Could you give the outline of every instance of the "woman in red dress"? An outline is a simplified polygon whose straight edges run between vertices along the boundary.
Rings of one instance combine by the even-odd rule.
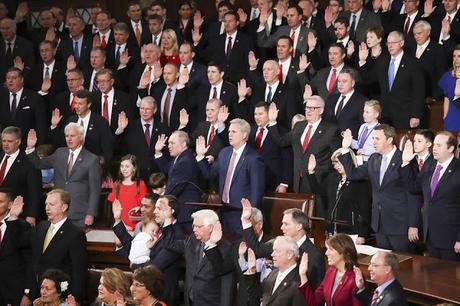
[[[139,170],[137,164],[136,156],[129,154],[122,157],[120,163],[119,176],[117,180],[114,184],[111,192],[108,197],[108,201],[112,202],[116,200],[120,201],[123,208],[121,218],[128,230],[133,230],[136,224],[137,223],[129,219],[129,211],[139,205],[143,196],[148,192],[145,182],[139,178]]]
[[[179,47],[178,43],[177,36],[174,30],[170,29],[165,29],[163,32],[160,46],[161,50],[161,54],[160,61],[162,66],[169,64],[173,64],[178,65],[180,64],[179,51]]]

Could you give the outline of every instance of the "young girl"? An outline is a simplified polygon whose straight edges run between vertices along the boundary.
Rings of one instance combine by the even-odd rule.
[[[382,112],[382,108],[378,100],[370,100],[365,102],[363,116],[364,123],[360,126],[357,140],[353,139],[352,142],[352,148],[356,150],[358,155],[362,157],[362,161],[367,162],[369,156],[375,152],[372,139],[373,131],[376,126],[380,125],[378,120]],[[359,157],[358,159],[358,164],[362,164]]]
[[[130,232],[134,229],[136,222],[129,219],[129,211],[139,205],[142,198],[148,191],[144,182],[140,179],[138,174],[139,170],[137,165],[136,156],[129,154],[121,158],[118,180],[115,182],[111,193],[108,197],[108,201],[113,202],[116,198],[120,201],[123,209],[121,219]]]

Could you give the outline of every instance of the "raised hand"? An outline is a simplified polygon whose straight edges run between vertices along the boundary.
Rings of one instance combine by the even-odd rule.
[[[78,306],[78,302],[77,304],[75,297],[72,295],[68,295],[66,299],[66,305],[69,306]]]
[[[359,53],[358,51],[359,62],[366,62],[367,59],[369,54],[369,50],[366,43],[364,42],[362,42],[359,46]]]
[[[276,17],[277,19],[281,19],[281,18],[286,16],[287,8],[286,4],[282,3],[284,2],[279,1],[275,8],[276,12]]]
[[[254,251],[250,248],[248,248],[248,271],[253,274],[256,273],[256,257]]]
[[[154,68],[154,80],[155,82],[161,78],[162,74],[163,69],[162,69],[160,61],[156,61],[158,62],[155,62],[153,66]]]
[[[246,253],[248,249],[247,245],[245,241],[241,241],[240,245],[239,243],[238,253],[240,258],[244,258],[244,256]]]
[[[129,121],[127,117],[125,112],[123,111],[119,113],[118,118],[118,129],[122,130],[123,131],[127,126]]]
[[[268,17],[268,13],[266,12],[262,12],[262,10],[259,16],[259,23],[261,26],[265,26],[266,22],[267,24]]]
[[[352,40],[349,40],[348,44],[347,45],[347,56],[350,58],[353,54],[355,51],[355,46]]]
[[[424,4],[424,12],[423,17],[427,17],[431,15],[436,8],[436,6],[433,6],[434,2],[434,0],[426,0]]]
[[[179,121],[180,119],[180,127],[186,127],[189,122],[189,114],[188,114],[186,109],[184,107],[182,110],[181,108],[179,115],[180,113]]]
[[[63,117],[60,113],[60,110],[57,108],[55,108],[52,112],[51,122],[51,126],[54,128],[58,126]]]
[[[414,158],[416,154],[415,154],[412,141],[409,139],[405,142],[404,147],[402,154],[402,160],[403,164],[408,164]]]
[[[248,61],[250,69],[256,69],[259,61],[259,59],[257,59],[254,52],[252,51],[251,50],[248,54]]]
[[[9,213],[10,215],[9,220],[17,220],[20,214],[22,213],[24,204],[23,197],[21,196],[17,196],[14,200]]]
[[[208,163],[209,165],[210,163],[210,165],[214,163],[214,156],[212,155],[208,155],[205,157]]]
[[[119,61],[120,65],[122,65],[124,66],[128,64],[130,59],[131,59],[131,56],[129,56],[128,49],[126,49],[120,54]]]
[[[31,149],[34,148],[37,142],[37,138],[36,131],[34,129],[30,129],[32,130],[29,130],[27,140],[27,149]]]
[[[205,155],[209,148],[209,144],[207,147],[206,145],[206,141],[204,137],[203,136],[199,136],[196,141],[196,151],[197,157],[202,157]]]
[[[248,95],[249,87],[247,87],[247,84],[245,79],[241,79],[238,83],[238,94],[239,98],[243,99]]]
[[[218,221],[213,225],[212,230],[209,241],[216,244],[222,239],[223,234],[222,231],[222,226],[220,222]]]
[[[195,45],[199,43],[200,42],[202,37],[202,33],[200,32],[199,28],[194,28],[192,31],[192,40]]]
[[[54,27],[53,28],[52,26],[48,28],[46,33],[45,40],[54,41],[55,41],[56,37],[56,33]]]
[[[29,7],[27,1],[24,1],[19,4],[17,8],[15,18],[17,21],[24,20],[24,18],[28,15],[29,11]]]
[[[224,124],[227,119],[228,119],[229,115],[229,111],[227,106],[223,105],[219,108],[218,117],[218,123],[220,124]]]
[[[244,25],[247,21],[247,17],[248,17],[244,10],[240,8],[237,11],[238,16],[239,14],[239,20],[240,26],[244,26]]]
[[[140,82],[141,87],[146,88],[148,87],[151,82],[151,72],[148,70],[146,70],[142,75]]]
[[[43,80],[41,88],[41,91],[47,93],[50,89],[52,85],[52,82],[50,77],[45,77]]]
[[[303,72],[309,67],[310,63],[309,61],[308,63],[308,58],[306,54],[302,54],[299,59],[299,72]]]
[[[301,284],[303,284],[307,282],[308,280],[307,274],[308,270],[308,253],[304,252],[301,258],[301,260],[299,266],[299,275],[301,280]]]
[[[242,212],[241,219],[243,223],[250,223],[251,221],[252,210],[252,206],[249,200],[245,198],[242,198],[241,200],[242,208]]]
[[[23,61],[21,57],[17,56],[16,56],[13,61],[14,61],[14,67],[20,69],[20,70],[24,70],[24,66],[25,66]]]
[[[190,78],[190,74],[188,69],[183,69],[183,70],[179,75],[179,77],[178,82],[183,85],[187,84],[188,83]]]
[[[161,153],[163,149],[166,145],[167,140],[168,138],[165,134],[161,134],[158,138],[156,143],[155,146],[155,154],[161,154]]]
[[[418,241],[419,239],[418,232],[418,228],[416,227],[409,227],[408,230],[408,237],[409,241],[414,242]]]
[[[331,25],[331,24],[334,18],[334,14],[332,8],[329,6],[327,6],[324,13],[324,20],[327,28],[328,27]]]
[[[115,199],[112,204],[112,210],[115,222],[117,223],[121,221],[122,207],[121,202],[117,199]]]
[[[384,12],[388,12],[390,9],[391,4],[389,0],[382,0],[382,11]]]
[[[204,22],[204,18],[200,10],[196,10],[196,11],[193,18],[193,24],[195,29],[199,29],[203,23]]]
[[[126,306],[127,304],[123,296],[119,291],[115,291],[116,301],[116,306]]]
[[[450,28],[451,30],[450,23],[447,19],[443,19],[441,24],[442,24],[441,30],[443,38],[447,37],[450,33]]]
[[[309,49],[308,50],[309,52],[315,49],[317,45],[317,36],[315,36],[313,32],[309,32],[307,35],[307,44]]]
[[[416,118],[410,118],[410,122],[409,123],[411,128],[416,128],[418,127],[420,123],[420,119]]]
[[[275,103],[271,103],[269,107],[268,115],[270,123],[271,122],[276,122],[279,110],[278,110],[276,105]]]
[[[94,221],[94,216],[90,215],[86,215],[85,218],[85,226],[89,226],[93,225]]]
[[[145,51],[146,45],[143,45],[141,48],[140,53],[141,59],[141,63],[144,64],[146,63],[145,58]]]
[[[374,12],[379,11],[382,7],[382,0],[372,0],[372,5]]]
[[[348,130],[343,131],[342,136],[343,136],[342,143],[342,148],[347,149],[351,146],[352,138],[352,133],[350,129],[346,129]]]
[[[313,91],[312,90],[311,86],[308,84],[306,84],[304,90],[303,98],[304,100],[305,101],[312,96]]]
[[[308,171],[311,175],[312,174],[315,172],[316,166],[317,165],[315,156],[312,154],[310,154],[308,162]]]
[[[72,55],[70,55],[67,59],[67,61],[66,66],[67,70],[71,70],[76,68],[77,64],[74,56]]]
[[[365,283],[362,272],[361,271],[358,266],[353,266],[353,270],[355,274],[355,282],[358,289],[361,290],[365,288]]]
[[[100,36],[98,35],[94,35],[93,38],[92,42],[92,46],[93,48],[98,47],[102,46],[101,45],[101,43]]]

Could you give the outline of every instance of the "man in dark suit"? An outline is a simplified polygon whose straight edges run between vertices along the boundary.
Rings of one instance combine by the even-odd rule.
[[[366,288],[363,276],[359,268],[354,268],[356,276],[356,283],[358,290],[355,295],[360,301],[363,306],[389,306],[393,305],[404,306],[408,306],[405,293],[396,276],[399,264],[397,257],[393,253],[389,252],[378,251],[372,258],[368,269],[370,272],[371,280],[375,282],[377,286],[373,293],[368,289]]]
[[[69,209],[68,216],[70,221],[81,228],[94,224],[94,217],[97,216],[100,196],[101,184],[101,170],[99,158],[95,155],[83,148],[84,129],[79,123],[70,122],[64,130],[67,146],[59,148],[51,155],[40,159],[35,150],[35,146],[37,138],[33,130],[29,132],[26,153],[36,168],[41,169],[45,169],[54,168],[54,182],[56,187],[68,191],[70,194],[72,204]]]
[[[393,14],[390,12],[386,13],[382,13],[382,22],[387,33],[394,31],[398,31],[404,34],[405,43],[405,49],[411,52],[415,51],[416,43],[412,34],[415,25],[422,17],[422,13],[418,9],[420,1],[411,1],[404,4],[405,10],[405,14]],[[391,20],[385,22],[384,18],[391,19]],[[386,25],[385,23],[391,23]]]
[[[419,63],[407,53],[403,51],[404,39],[402,33],[393,31],[389,35],[387,41],[389,56],[380,56],[372,69],[367,69],[368,62],[360,68],[363,74],[362,79],[364,83],[371,82],[379,82],[381,97],[381,101],[383,108],[383,120],[391,124],[396,128],[414,128],[419,127],[423,116],[425,101],[425,83],[423,71]]]
[[[307,253],[309,257],[307,275],[312,288],[317,288],[320,284],[324,275],[324,263],[323,258],[319,250],[310,240],[306,233],[309,231],[309,218],[299,209],[288,209],[283,212],[283,215],[281,229],[284,235],[294,240],[299,248],[299,255],[301,256],[296,259],[300,262],[300,257],[305,253]],[[241,215],[241,221],[243,228],[243,236],[249,248],[253,250],[257,258],[270,257],[274,249],[272,243],[263,243],[258,240],[256,236],[250,220],[251,214],[251,204],[246,198],[241,201],[243,207],[243,211]]]
[[[341,13],[341,16],[345,17],[349,20],[350,28],[350,34],[351,38],[361,43],[366,41],[366,32],[369,27],[377,26],[381,25],[380,17],[373,12],[363,8],[363,0],[348,0],[347,2],[349,11],[347,10]]]
[[[26,278],[26,289],[28,292],[29,303],[40,295],[38,280],[45,271],[52,268],[61,270],[69,275],[71,279],[70,292],[81,303],[85,297],[86,283],[86,274],[81,271],[86,271],[87,267],[86,237],[83,231],[74,225],[68,217],[67,213],[71,205],[71,195],[67,191],[60,189],[56,189],[48,192],[45,204],[45,209],[49,220],[40,223],[35,230],[28,232],[28,236],[32,250],[32,259],[30,271]],[[16,219],[17,215],[10,215],[10,219]]]
[[[96,25],[98,29],[98,33],[93,36],[98,36],[100,44],[101,47],[105,49],[106,47],[109,43],[113,44],[114,43],[114,39],[113,32],[111,28],[111,16],[109,12],[104,10],[102,10],[97,14],[96,19]]]
[[[79,69],[85,69],[90,67],[90,54],[92,47],[93,43],[91,34],[83,34],[85,24],[83,20],[80,16],[74,16],[70,17],[67,23],[68,24],[70,37],[62,40],[59,45],[58,52],[61,60],[66,61],[68,60],[69,56],[72,56]]]
[[[150,16],[149,16],[147,20],[148,24],[148,30],[146,34],[142,36],[142,45],[148,44],[152,43],[158,46],[162,45],[161,44],[162,34],[162,29],[161,25],[163,20],[161,16],[154,14]]]
[[[20,151],[21,137],[21,130],[17,127],[10,127],[3,128],[2,135],[2,146],[3,152],[0,156],[1,163],[0,170],[0,186],[5,187],[10,189],[13,197],[22,196],[26,204],[23,216],[28,223],[35,225],[36,219],[41,211],[42,198],[41,185],[41,174],[29,161],[24,153]]]
[[[215,212],[208,209],[204,209],[193,213],[193,234],[184,240],[174,240],[168,232],[173,229],[166,224],[172,224],[170,216],[166,216],[166,220],[162,231],[171,237],[168,248],[177,253],[182,254],[185,260],[185,274],[184,301],[186,306],[202,305],[217,306],[229,306],[233,305],[234,276],[232,272],[224,274],[217,270],[207,257],[209,251],[218,252],[223,257],[231,251],[231,245],[228,241],[220,239],[215,239],[210,235],[217,229],[221,230],[221,226],[219,222],[219,218]]]
[[[162,228],[165,222],[165,211],[171,211],[171,215],[173,223],[171,226],[171,231],[167,232],[173,237],[168,236],[164,233],[160,236],[152,248],[150,254],[150,260],[141,266],[152,264],[159,268],[165,274],[165,287],[164,300],[169,305],[177,305],[178,291],[178,260],[181,256],[176,253],[169,251],[166,247],[170,239],[177,240],[184,239],[184,235],[179,225],[175,223],[177,216],[180,212],[181,203],[173,196],[161,196],[159,199],[157,194],[146,194],[141,201],[141,210],[142,216],[146,219],[154,218],[155,222]],[[121,204],[114,203],[113,209],[115,222],[112,229],[121,243],[121,248],[117,251],[127,258],[130,251],[133,238],[127,231],[125,226],[121,220]],[[141,229],[141,221],[136,225],[135,236]],[[140,265],[133,265],[133,271]]]
[[[222,221],[225,231],[230,233],[241,234],[241,224],[238,219],[240,215],[238,210],[241,208],[241,198],[248,198],[255,207],[260,207],[263,196],[264,188],[264,168],[262,159],[247,143],[250,132],[250,126],[245,120],[237,118],[231,121],[228,131],[228,135],[230,146],[222,149],[217,159],[211,166],[204,157],[207,150],[204,137],[198,137],[196,148],[198,164],[203,175],[208,181],[216,177],[219,182],[219,192],[222,202],[233,208],[222,212]]]
[[[189,79],[186,85],[189,95],[192,96],[194,95],[198,88],[207,84],[207,67],[194,59],[195,57],[194,47],[192,43],[185,41],[187,42],[182,43],[179,49],[179,55],[181,63],[179,69],[179,73],[182,73],[186,68],[189,72]]]
[[[2,29],[0,43],[0,84],[3,84],[5,80],[5,75],[9,68],[13,66],[15,57],[19,57],[24,64],[24,69],[29,69],[35,64],[35,58],[32,43],[24,38],[16,35],[16,24],[14,20],[7,18],[5,18],[0,21],[0,26]]]
[[[337,122],[340,132],[350,128],[355,139],[358,139],[358,132],[359,128],[363,122],[363,115],[364,103],[367,99],[355,90],[356,81],[357,75],[355,71],[347,68],[348,69],[342,69],[338,77],[337,86],[339,94],[329,96],[326,101],[324,118],[330,120]]]
[[[312,30],[316,31],[320,44],[321,48],[324,49],[329,45],[329,40],[327,35],[325,22],[323,17],[318,16],[313,16],[313,12],[315,9],[315,5],[314,1],[308,0],[302,0],[297,4],[302,8],[303,12],[302,24],[306,27]]]
[[[109,41],[105,49],[106,51],[106,67],[112,69],[113,71],[122,70],[126,67],[128,71],[131,71],[134,66],[140,62],[140,49],[135,41],[130,40],[130,34],[128,26],[124,23],[121,22],[114,25],[113,29],[113,33],[114,38],[113,43]],[[129,58],[127,64],[123,64],[123,58],[125,52]]]
[[[142,12],[140,4],[134,2],[129,5],[127,10],[127,14],[129,18],[129,44],[131,44],[136,43],[139,49],[142,45],[143,37],[147,36],[149,32],[148,25],[142,18]]]
[[[22,136],[21,149],[25,148],[27,141],[27,135],[30,129],[34,129],[37,133],[39,145],[45,142],[47,126],[45,108],[42,97],[35,92],[28,89],[24,88],[24,80],[22,71],[15,67],[11,67],[6,74],[6,88],[0,88],[0,99],[2,102],[0,105],[0,127],[16,126],[21,129]]]
[[[161,135],[158,139],[155,145],[155,161],[161,172],[165,173],[167,177],[165,194],[174,195],[181,203],[182,207],[177,219],[184,229],[191,230],[191,215],[193,211],[192,207],[185,204],[188,202],[201,202],[201,191],[199,187],[199,169],[194,154],[189,148],[190,140],[186,132],[182,131],[174,131],[169,138],[168,143],[170,159],[164,156],[162,152],[166,144],[167,139],[166,135]]]
[[[91,93],[96,93],[100,91],[97,82],[96,73],[105,67],[106,63],[106,50],[99,46],[98,46],[91,49],[90,56],[90,67],[83,70],[84,80],[84,87],[88,89]]]
[[[157,139],[161,134],[169,135],[169,128],[154,118],[154,116],[157,111],[157,105],[155,100],[150,96],[146,96],[141,100],[139,108],[140,118],[128,124],[127,120],[123,120],[123,125],[119,127],[120,131],[116,134],[122,138],[122,142],[125,153],[134,154],[137,158],[140,172],[140,176],[144,181],[148,181],[151,173],[158,172],[159,170],[154,160],[154,147]]]
[[[455,45],[457,45],[460,41],[460,12],[458,9],[458,0],[451,0],[449,1],[443,1],[444,12],[439,14],[433,13],[429,14],[425,13],[423,17],[430,23],[432,27],[431,36],[433,40],[437,42],[441,45],[443,45],[448,54],[451,54],[451,51]]]
[[[154,0],[150,5],[150,9],[151,13],[158,15],[162,18],[161,28],[161,32],[162,31],[166,29],[173,29],[176,34],[180,43],[182,39],[181,32],[175,22],[169,19],[168,18],[169,15],[167,13],[166,3],[162,0]]]
[[[414,156],[414,151],[411,143],[408,141],[404,149],[403,156],[402,170],[413,192],[423,193],[423,220],[424,236],[430,256],[455,261],[460,261],[460,224],[458,216],[460,215],[459,202],[455,194],[458,194],[460,171],[460,162],[454,156],[458,143],[456,137],[450,132],[443,131],[438,133],[434,140],[433,151],[433,156],[436,161],[423,168],[419,175],[416,174],[412,167],[407,166]]]
[[[342,149],[342,155],[338,158],[344,167],[347,177],[351,180],[359,180],[369,178],[372,189],[372,201],[373,199],[371,225],[376,235],[376,247],[398,251],[413,252],[414,246],[409,239],[409,233],[417,229],[419,212],[417,205],[413,205],[410,201],[404,179],[399,171],[402,162],[401,153],[393,143],[396,133],[394,128],[386,124],[382,124],[374,129],[373,136],[374,145],[376,153],[371,155],[367,163],[354,168],[350,155],[347,150],[350,146],[352,137],[350,130],[346,130],[343,134]]]
[[[19,215],[21,212],[13,212],[17,209],[21,209],[24,201],[19,197],[13,201],[13,197],[10,188],[0,187],[0,269],[2,272],[0,275],[0,305],[18,305],[27,298],[24,295],[28,254],[29,249],[22,246],[19,238],[23,232],[29,230],[29,225],[24,220],[12,218],[10,212],[12,210],[14,215]]]

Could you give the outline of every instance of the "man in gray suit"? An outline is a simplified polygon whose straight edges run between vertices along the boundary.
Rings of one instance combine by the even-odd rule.
[[[355,40],[360,43],[362,42],[366,42],[366,34],[368,27],[381,26],[381,21],[379,16],[373,12],[363,8],[363,0],[347,0],[349,10],[344,11],[340,15],[340,17],[344,17],[349,20],[350,30],[350,35],[351,39]]]
[[[294,48],[293,49],[293,57],[297,58],[302,54],[308,53],[307,35],[309,31],[306,27],[301,24],[302,20],[303,12],[299,6],[295,5],[291,5],[287,11],[287,19],[288,25],[284,25],[278,28],[276,32],[271,35],[267,35],[267,33],[262,23],[257,32],[257,43],[259,47],[266,48],[275,48],[278,40],[281,36],[286,36],[290,37],[293,41]]]
[[[78,123],[72,122],[66,126],[64,131],[66,140],[67,147],[58,148],[52,155],[40,159],[35,150],[37,138],[34,130],[30,130],[28,136],[26,154],[36,168],[43,169],[53,168],[55,175],[55,187],[63,189],[70,193],[72,206],[69,207],[68,217],[76,226],[83,227],[92,225],[94,222],[94,217],[97,215],[101,188],[101,169],[98,157],[83,148],[83,129]]]

